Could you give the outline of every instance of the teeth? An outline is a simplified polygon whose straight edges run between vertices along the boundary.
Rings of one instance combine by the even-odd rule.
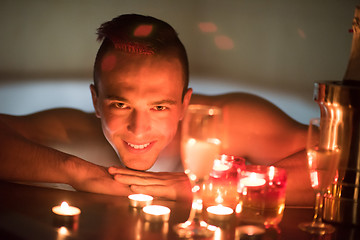
[[[140,145],[137,145],[129,143],[127,143],[128,145],[135,149],[143,149],[149,146],[151,144],[149,143],[144,144]]]

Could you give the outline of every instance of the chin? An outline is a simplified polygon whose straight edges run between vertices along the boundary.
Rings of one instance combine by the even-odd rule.
[[[126,167],[133,170],[144,171],[145,171],[151,168],[154,164],[155,163],[148,164],[150,163],[144,163],[140,161],[141,162],[138,161],[134,162],[123,162]]]

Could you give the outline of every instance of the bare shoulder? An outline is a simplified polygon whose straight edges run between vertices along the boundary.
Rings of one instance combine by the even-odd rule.
[[[273,110],[281,111],[277,106],[265,99],[259,96],[252,94],[241,92],[232,92],[234,93],[229,93],[218,95],[208,95],[194,94],[191,100],[191,103],[198,104],[210,104],[218,106],[223,108],[231,106],[234,107],[242,107],[237,110],[242,110],[244,111],[249,109],[258,110],[256,109],[263,111],[268,109]]]
[[[224,127],[225,139],[225,146],[227,153],[237,155],[244,156],[255,161],[253,162],[264,163],[266,158],[272,162],[286,157],[303,149],[305,141],[307,126],[300,123],[290,117],[279,108],[268,100],[252,94],[238,92],[214,96],[194,95],[193,104],[212,104],[220,107],[223,109],[225,125]]]
[[[196,104],[208,104],[218,106],[224,110],[226,114],[230,114],[235,117],[238,116],[238,120],[242,119],[243,121],[260,122],[265,120],[260,118],[266,116],[267,123],[278,122],[285,123],[296,126],[302,127],[303,125],[299,123],[290,117],[278,107],[269,101],[259,96],[252,94],[240,92],[234,92],[220,95],[216,95],[212,96],[206,95],[194,94],[191,103]]]

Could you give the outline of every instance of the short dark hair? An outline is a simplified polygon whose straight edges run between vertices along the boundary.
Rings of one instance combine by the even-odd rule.
[[[102,24],[97,30],[98,40],[103,42],[102,43],[97,53],[94,66],[94,85],[97,92],[101,71],[101,62],[106,53],[110,51],[117,50],[129,53],[144,55],[165,55],[173,56],[179,59],[183,69],[183,79],[184,83],[183,94],[183,98],[188,87],[189,77],[189,71],[188,60],[185,48],[179,38],[175,30],[167,23],[153,17],[134,14],[124,14]]]

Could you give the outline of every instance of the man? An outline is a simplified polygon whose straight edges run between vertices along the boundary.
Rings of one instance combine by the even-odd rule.
[[[218,96],[208,96],[192,95],[192,89],[188,89],[188,62],[186,52],[175,31],[169,24],[154,18],[137,15],[122,15],[102,25],[98,30],[99,39],[102,43],[96,57],[94,68],[94,84],[90,87],[96,115],[72,109],[54,109],[25,116],[0,115],[1,163],[0,178],[12,181],[62,183],[68,184],[77,190],[116,195],[127,195],[134,192],[140,192],[170,199],[189,199],[191,195],[188,179],[183,172],[173,172],[181,167],[179,148],[180,133],[178,126],[189,104],[196,103],[217,105],[223,109],[225,121],[224,133],[226,134],[223,153],[245,157],[250,163],[280,166],[286,168],[288,173],[288,183],[287,204],[312,204],[312,193],[308,178],[304,148],[305,144],[306,126],[297,123],[272,104],[258,97],[249,94],[235,93]],[[153,166],[158,159],[160,168],[168,168],[160,172],[143,172]],[[108,168],[103,166],[118,166]]]

